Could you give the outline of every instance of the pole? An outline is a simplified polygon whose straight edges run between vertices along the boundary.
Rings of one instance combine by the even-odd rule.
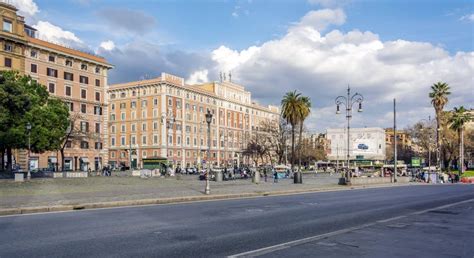
[[[211,150],[211,137],[210,122],[208,122],[208,155],[207,160],[208,164],[207,165],[208,169],[206,177],[206,181],[205,194],[208,195],[210,194],[210,184],[209,180],[210,176],[210,168]]]
[[[132,170],[132,150],[131,137],[132,137],[130,134],[129,139],[129,154],[130,166],[130,170]]]
[[[352,105],[350,97],[350,88],[348,84],[347,94],[346,107],[347,131],[347,167],[346,182],[350,182],[351,180],[350,161],[350,123],[351,113],[350,113]]]
[[[397,140],[396,123],[396,100],[395,97],[393,101],[394,115],[394,152],[394,183],[397,182]]]
[[[31,178],[31,171],[30,158],[31,152],[30,135],[30,130],[28,130],[28,160],[27,164],[28,164],[27,176],[27,180],[30,180]]]
[[[339,170],[339,147],[337,143],[336,150],[337,155],[336,162],[336,175],[338,174]]]
[[[461,145],[460,143],[460,162],[459,175],[460,178],[463,173],[464,165],[464,145],[463,147],[464,143],[463,137],[464,133],[464,131],[462,127],[460,130]]]

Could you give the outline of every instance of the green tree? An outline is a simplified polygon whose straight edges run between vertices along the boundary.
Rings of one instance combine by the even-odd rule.
[[[472,118],[471,114],[467,112],[465,108],[462,106],[458,108],[455,107],[449,119],[450,128],[458,132],[459,146],[459,174],[460,176],[463,172],[464,164],[464,128],[465,124],[466,124],[472,120]]]
[[[431,86],[431,91],[428,96],[431,98],[431,102],[435,110],[436,116],[437,129],[436,133],[437,137],[436,143],[437,147],[437,153],[438,163],[440,163],[440,139],[441,141],[440,133],[440,129],[442,126],[442,113],[445,106],[448,102],[448,96],[451,94],[449,85],[444,82],[437,82]]]
[[[291,125],[291,143],[292,149],[291,166],[292,171],[295,163],[295,128],[299,122],[300,118],[301,110],[304,108],[301,103],[300,98],[301,94],[295,91],[291,92],[288,92],[283,98],[281,103],[282,107],[281,114],[283,118],[287,121],[287,123]]]
[[[28,147],[28,132],[25,124],[30,123],[32,127],[30,134],[31,142],[31,151],[39,153],[50,150],[57,150],[59,145],[59,140],[65,132],[69,122],[69,113],[67,108],[61,100],[50,97],[45,87],[33,80],[28,76],[21,75],[17,72],[13,71],[0,72],[0,147],[7,155],[7,169],[11,171],[12,165],[12,149],[24,149]]]
[[[301,107],[299,117],[299,123],[300,127],[299,136],[299,170],[301,170],[301,164],[302,138],[304,122],[310,114],[311,110],[311,101],[309,97],[305,96],[301,96],[300,95],[299,100]]]

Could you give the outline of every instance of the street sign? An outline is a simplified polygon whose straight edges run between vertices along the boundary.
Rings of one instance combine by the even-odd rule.
[[[356,155],[356,160],[363,160],[364,158],[364,156],[362,155]]]
[[[412,157],[411,162],[411,166],[414,167],[420,167],[421,165],[421,159],[418,157]]]

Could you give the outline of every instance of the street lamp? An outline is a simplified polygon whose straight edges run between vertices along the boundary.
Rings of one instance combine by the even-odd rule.
[[[26,129],[28,133],[28,158],[27,167],[28,165],[27,174],[27,180],[31,180],[30,157],[31,148],[30,137],[32,127],[30,123],[31,122],[27,122],[26,127]]]
[[[168,118],[165,112],[163,112],[162,115],[162,123],[166,122],[166,126],[165,124],[166,130],[166,155],[167,161],[169,158],[169,129],[172,129],[175,122],[175,119],[173,115],[170,115]]]
[[[207,110],[207,112],[205,116],[207,124],[208,124],[208,161],[207,159],[208,165],[208,169],[206,177],[206,181],[205,194],[208,195],[210,194],[210,184],[209,180],[210,174],[210,168],[211,150],[211,134],[210,125],[212,121],[212,116],[213,116],[210,110]]]
[[[347,166],[346,179],[346,183],[350,182],[350,163],[349,165],[350,159],[350,147],[349,149],[350,141],[350,120],[352,116],[352,108],[355,103],[358,103],[358,112],[362,112],[363,111],[362,107],[363,97],[361,94],[357,93],[351,96],[350,89],[349,85],[348,84],[347,93],[347,97],[343,96],[338,96],[335,100],[336,106],[337,104],[336,114],[340,114],[340,106],[343,105],[346,107],[347,132]]]

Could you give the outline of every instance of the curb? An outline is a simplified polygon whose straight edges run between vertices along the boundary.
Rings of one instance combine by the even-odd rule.
[[[321,192],[344,191],[362,189],[393,187],[419,185],[425,185],[427,184],[406,183],[404,184],[387,184],[356,186],[326,188],[318,188],[299,190],[289,190],[279,191],[261,192],[234,194],[209,195],[176,197],[149,199],[118,201],[107,202],[87,203],[71,205],[42,206],[0,209],[0,216],[15,215],[40,213],[72,211],[109,208],[133,206],[155,205],[193,202],[219,200],[250,198],[289,195]]]

